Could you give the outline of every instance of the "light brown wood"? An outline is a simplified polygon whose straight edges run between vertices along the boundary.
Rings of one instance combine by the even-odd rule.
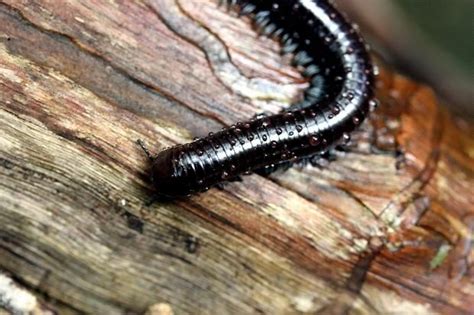
[[[411,81],[380,65],[377,93],[381,106],[353,137],[353,149],[324,168],[298,167],[270,177],[246,176],[243,181],[184,200],[146,205],[152,193],[146,181],[147,159],[134,141],[141,138],[156,152],[172,144],[184,142],[263,111],[277,111],[297,97],[306,84],[285,57],[281,59],[277,42],[257,36],[248,21],[217,8],[214,2],[202,0],[184,1],[157,0],[146,2],[118,1],[24,1],[0,1],[0,268],[52,310],[65,314],[87,313],[108,314],[159,312],[157,305],[174,314],[469,314],[474,307],[473,262],[474,199],[472,194],[474,157],[473,127],[449,114],[428,87]]]

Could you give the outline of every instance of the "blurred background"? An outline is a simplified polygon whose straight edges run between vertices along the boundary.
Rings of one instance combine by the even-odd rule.
[[[474,119],[474,0],[336,0],[337,5],[349,14],[351,19],[358,23],[377,52],[381,54],[384,60],[414,79],[425,82],[434,87],[441,99],[448,105],[452,112],[470,120]]]

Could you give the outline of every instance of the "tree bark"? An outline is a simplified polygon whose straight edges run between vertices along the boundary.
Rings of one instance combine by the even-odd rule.
[[[472,192],[474,173],[474,152],[473,127],[445,111],[430,88],[412,81],[380,65],[376,92],[381,105],[353,137],[351,150],[322,169],[313,166],[299,167],[265,178],[255,175],[187,199],[147,206],[151,191],[147,178],[147,159],[134,141],[142,138],[155,153],[167,146],[184,142],[263,111],[276,112],[296,98],[307,84],[279,51],[278,42],[257,36],[249,21],[217,7],[213,1],[152,0],[142,2],[120,1],[25,1],[0,0],[0,266],[4,274],[37,297],[39,305],[34,312],[117,314],[127,313],[224,314],[470,314],[474,308],[473,263],[474,198]],[[14,309],[4,301],[4,308]]]

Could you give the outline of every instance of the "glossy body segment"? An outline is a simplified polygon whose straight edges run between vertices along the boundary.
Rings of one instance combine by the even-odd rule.
[[[276,36],[281,40],[283,52],[294,54],[294,64],[304,68],[302,73],[310,82],[310,86],[305,92],[303,101],[292,106],[283,113],[233,125],[229,128],[190,143],[173,147],[160,153],[153,159],[152,170],[152,180],[159,195],[170,197],[183,196],[204,190],[223,181],[264,168],[314,155],[326,150],[357,127],[367,115],[373,94],[373,70],[364,42],[355,30],[334,7],[325,0],[234,1],[228,1],[229,5],[237,6],[241,13],[252,15],[256,25],[264,34]]]

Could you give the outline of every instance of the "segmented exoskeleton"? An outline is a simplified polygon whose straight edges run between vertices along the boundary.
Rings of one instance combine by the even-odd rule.
[[[372,65],[365,44],[353,26],[326,0],[295,0],[261,1],[228,0],[223,2],[228,6],[237,8],[242,15],[251,15],[263,34],[280,38],[283,52],[294,54],[294,63],[304,69],[302,73],[310,81],[310,86],[305,92],[303,101],[293,105],[281,113],[235,124],[227,129],[214,133],[210,133],[207,137],[167,149],[152,158],[151,178],[158,195],[169,197],[185,196],[197,192],[203,191],[223,181],[227,181],[240,175],[291,162],[317,154],[326,150],[343,138],[347,138],[350,132],[360,125],[369,112],[369,106],[374,105],[373,94],[374,77]]]

